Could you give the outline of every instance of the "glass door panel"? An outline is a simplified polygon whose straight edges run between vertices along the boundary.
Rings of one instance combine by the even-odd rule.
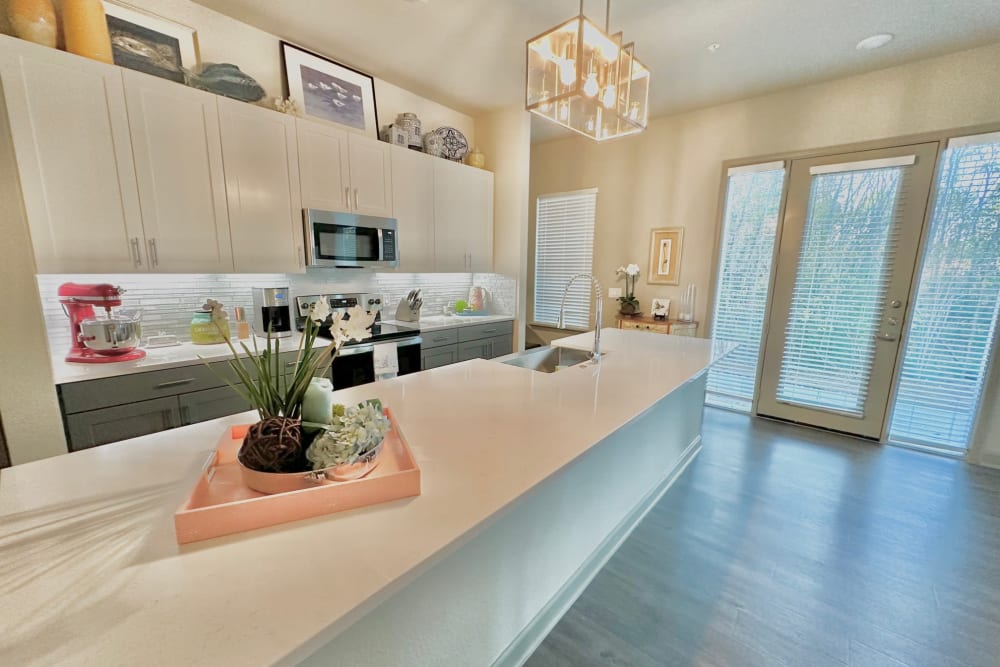
[[[936,143],[793,161],[764,358],[758,413],[874,438],[881,435],[932,174],[937,151]]]

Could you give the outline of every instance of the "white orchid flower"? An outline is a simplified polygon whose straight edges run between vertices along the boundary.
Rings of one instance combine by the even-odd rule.
[[[324,299],[321,299],[314,303],[309,312],[309,318],[322,325],[331,313],[328,301]]]
[[[617,275],[618,274],[624,274],[626,271],[626,267],[623,265],[616,270]]]
[[[638,264],[630,264],[626,267],[625,272],[630,276],[635,276],[639,274],[640,270]]]
[[[370,313],[361,306],[352,306],[348,311],[349,319],[339,321],[339,327],[346,340],[362,341],[370,337],[370,330],[375,318],[375,313]]]

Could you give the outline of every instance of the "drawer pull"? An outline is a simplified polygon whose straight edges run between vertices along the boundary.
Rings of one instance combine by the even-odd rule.
[[[172,381],[163,382],[155,385],[154,389],[161,389],[173,387],[180,386],[192,383],[195,381],[195,378],[186,378],[188,379],[183,379]]]
[[[285,363],[285,366],[289,368],[296,366],[298,362],[296,361],[290,361]]]
[[[496,333],[497,331],[497,329],[493,328],[494,329],[489,329],[483,330],[483,333],[487,334]]]
[[[449,340],[450,339],[446,336],[441,336],[443,337],[435,337],[432,342],[445,342]]]

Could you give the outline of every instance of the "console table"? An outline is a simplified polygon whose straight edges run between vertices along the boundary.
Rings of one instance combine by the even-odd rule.
[[[693,321],[689,322],[684,322],[676,320],[660,320],[644,316],[630,316],[618,315],[617,320],[618,329],[633,329],[680,336],[696,336],[698,323]]]

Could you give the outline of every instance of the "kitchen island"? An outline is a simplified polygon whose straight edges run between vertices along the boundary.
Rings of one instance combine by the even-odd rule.
[[[476,360],[337,392],[341,403],[379,396],[394,411],[422,470],[422,494],[418,497],[178,547],[174,539],[172,514],[189,492],[225,425],[249,422],[252,412],[15,467],[0,473],[0,664],[166,664],[467,665],[516,664],[535,646],[699,449],[705,369],[729,350],[729,344],[605,328],[603,361],[545,374],[492,361]],[[588,349],[592,333],[559,340],[558,345]]]

